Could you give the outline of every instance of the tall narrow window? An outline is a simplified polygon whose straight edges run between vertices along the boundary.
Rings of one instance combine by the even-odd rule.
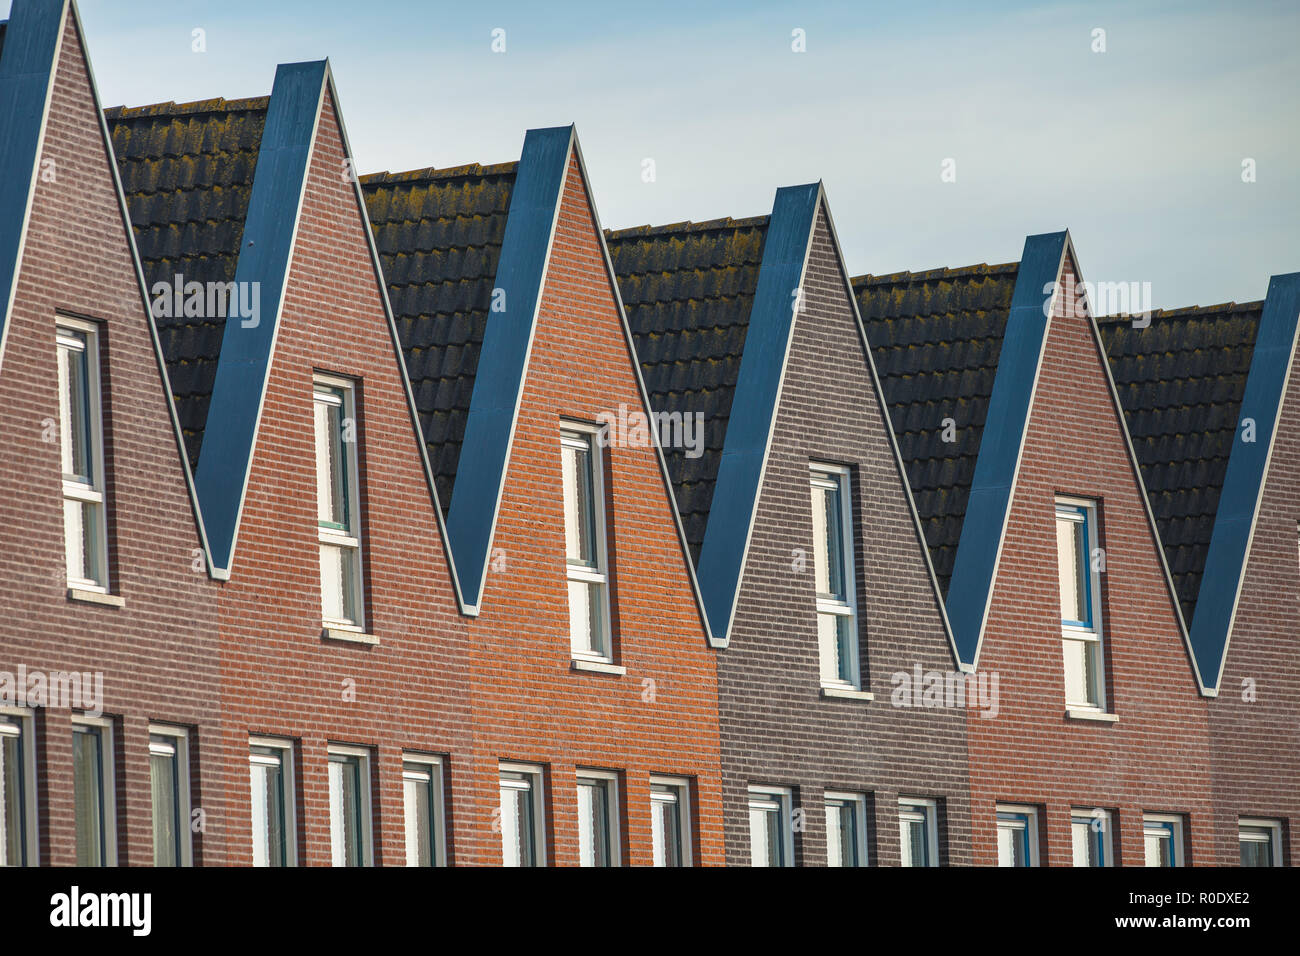
[[[524,765],[502,764],[499,781],[500,799],[500,824],[503,852],[503,864],[507,867],[531,867],[545,865],[544,845],[541,836],[541,821],[543,817],[542,792],[542,775],[539,768]]]
[[[827,830],[827,864],[831,867],[858,867],[866,865],[865,818],[865,797],[861,794],[828,792],[824,793],[824,800]]]
[[[657,867],[679,867],[691,865],[689,788],[685,781],[672,778],[657,778],[651,777],[652,836],[653,865]]]
[[[1240,862],[1243,867],[1269,867],[1282,866],[1281,839],[1281,823],[1277,820],[1243,818],[1239,822],[1239,838]]]
[[[1071,824],[1073,863],[1074,867],[1113,867],[1111,843],[1111,812],[1104,810],[1076,810],[1072,813]]]
[[[154,857],[154,865],[159,867],[188,866],[192,862],[189,825],[190,799],[188,753],[188,732],[183,728],[151,726],[149,743]]]
[[[416,754],[404,754],[403,777],[406,861],[408,867],[446,866],[444,847],[442,763],[439,757]]]
[[[116,865],[116,841],[113,763],[113,738],[111,724],[98,722],[73,723],[73,739],[74,806],[77,865],[91,867]]]
[[[34,796],[31,790],[34,780],[34,762],[32,758],[30,720],[26,717],[0,713],[0,866],[21,866],[32,865],[36,862],[30,852],[32,817],[34,810]]]
[[[1098,710],[1105,707],[1102,631],[1100,600],[1100,576],[1092,557],[1098,541],[1096,530],[1096,507],[1094,503],[1072,500],[1059,500],[1056,506],[1056,527],[1066,699],[1067,706]]]
[[[67,580],[70,588],[106,592],[108,587],[101,401],[99,374],[99,339],[95,325],[60,317],[57,328],[58,374],[60,425],[59,431],[62,466]]]
[[[254,866],[282,867],[296,865],[296,842],[293,838],[294,827],[292,745],[286,741],[256,738],[250,741],[251,816]]]
[[[328,767],[330,814],[331,860],[333,866],[346,867],[366,866],[370,864],[371,826],[369,752],[360,748],[332,746],[328,750]]]
[[[1037,810],[1032,807],[1010,806],[997,806],[998,866],[1003,867],[1030,867],[1039,866],[1037,832]]]
[[[938,865],[936,820],[937,802],[929,799],[900,797],[899,802],[899,816],[901,833],[902,865],[908,867],[933,867]]]
[[[608,662],[612,660],[607,593],[608,589],[604,507],[599,448],[593,431],[568,429],[561,432],[562,476],[571,643],[573,658]]]
[[[793,867],[793,848],[791,832],[791,816],[792,794],[789,789],[769,787],[750,787],[748,802],[750,825],[751,865],[757,867]]]
[[[604,867],[615,866],[619,864],[617,776],[609,772],[583,770],[578,772],[577,788],[579,827],[579,863],[585,867]]]
[[[1143,819],[1145,863],[1146,867],[1180,867],[1184,865],[1183,854],[1182,817],[1170,815],[1146,815]]]
[[[363,629],[362,586],[359,510],[358,506],[357,435],[354,390],[351,383],[341,380],[318,377],[315,384],[314,404],[318,518],[323,617],[326,627]]]
[[[813,463],[810,475],[816,588],[818,641],[821,683],[825,687],[859,689],[858,634],[854,594],[853,544],[848,468]]]

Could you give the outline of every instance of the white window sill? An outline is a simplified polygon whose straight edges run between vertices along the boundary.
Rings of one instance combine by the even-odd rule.
[[[828,685],[821,685],[820,692],[822,697],[868,701],[874,700],[874,694],[870,692],[847,687]]]
[[[322,639],[343,642],[370,645],[376,645],[380,643],[379,638],[371,634],[366,633],[360,629],[326,625],[322,632]]]
[[[1065,718],[1070,719],[1109,723],[1116,723],[1119,719],[1119,715],[1093,709],[1074,707],[1068,707],[1065,713]]]
[[[617,675],[621,676],[627,673],[626,667],[607,662],[595,661],[575,658],[570,661],[570,670],[577,671]]]
[[[122,596],[110,594],[106,592],[96,591],[73,587],[68,587],[67,592],[68,600],[90,603],[118,608],[124,607],[125,601]]]

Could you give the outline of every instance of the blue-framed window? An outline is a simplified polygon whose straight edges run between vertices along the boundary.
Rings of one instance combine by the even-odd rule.
[[[1100,601],[1100,568],[1097,526],[1097,507],[1094,502],[1062,498],[1056,502],[1055,516],[1066,700],[1068,706],[1102,710],[1105,705],[1101,610]]]
[[[1074,867],[1106,867],[1113,866],[1111,843],[1111,816],[1109,811],[1102,810],[1082,811],[1076,810],[1071,817],[1073,863]]]
[[[1002,867],[1029,867],[1038,865],[1037,830],[1037,812],[1030,807],[999,807],[997,813],[998,865]]]
[[[1172,816],[1148,816],[1144,817],[1144,843],[1145,865],[1149,867],[1179,867],[1184,865],[1182,855],[1182,824],[1179,818]]]

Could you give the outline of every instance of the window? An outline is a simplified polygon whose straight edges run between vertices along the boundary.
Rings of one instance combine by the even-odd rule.
[[[854,588],[852,520],[848,468],[814,463],[811,467],[811,488],[819,652],[821,684],[828,687],[859,688],[858,646]]]
[[[599,450],[594,431],[571,428],[561,432],[562,476],[571,643],[573,658],[607,662],[612,661],[607,592],[608,583],[605,532],[605,513]]]
[[[267,738],[251,738],[250,743],[251,807],[254,866],[282,867],[296,865],[296,840],[291,837],[295,832],[292,746],[290,742]]]
[[[1056,504],[1056,523],[1066,699],[1068,706],[1100,710],[1105,708],[1101,612],[1100,603],[1100,577],[1091,559],[1098,541],[1095,503],[1063,498]]]
[[[77,865],[89,867],[116,866],[116,846],[113,731],[110,721],[74,717],[73,737],[74,804]]]
[[[657,867],[682,867],[691,865],[689,786],[685,780],[651,776],[652,839],[653,853],[653,865]]]
[[[1264,819],[1244,819],[1239,820],[1239,839],[1241,866],[1246,867],[1271,867],[1282,866],[1281,827],[1280,821]]]
[[[404,753],[403,774],[406,862],[407,867],[422,867],[445,866],[442,765],[441,757]]]
[[[1098,809],[1089,810],[1075,809],[1072,813],[1071,822],[1073,865],[1077,867],[1113,867],[1111,836],[1112,817],[1110,811]]]
[[[540,833],[544,814],[541,769],[533,766],[509,764],[502,764],[500,772],[500,824],[503,848],[503,864],[508,867],[545,866],[545,846]]]
[[[322,613],[326,627],[363,630],[362,568],[361,563],[355,399],[353,383],[337,379],[316,377],[314,396],[318,521],[322,594]]]
[[[1039,865],[1037,811],[1034,807],[999,805],[997,809],[998,865],[1002,867],[1030,867]]]
[[[748,805],[750,822],[751,866],[760,867],[793,867],[793,847],[791,829],[792,793],[789,789],[757,786],[750,788]]]
[[[866,852],[865,799],[864,794],[838,793],[827,791],[824,795],[824,801],[827,830],[827,862],[829,867],[854,867],[865,866],[867,862]]]
[[[1150,867],[1179,867],[1184,865],[1183,854],[1182,818],[1177,815],[1144,815],[1144,832],[1145,866]]]
[[[103,592],[108,590],[103,443],[102,439],[99,340],[95,324],[59,317],[56,335],[57,345],[61,459],[62,463],[67,581],[70,588]]]
[[[188,731],[182,728],[153,725],[150,729],[149,749],[154,857],[154,865],[161,867],[188,866],[192,863],[189,820],[190,816],[190,784]]]
[[[899,814],[901,833],[902,865],[908,867],[933,867],[938,865],[938,854],[936,824],[937,801],[921,798],[899,797]]]
[[[579,864],[585,867],[606,867],[619,865],[618,800],[617,774],[603,771],[579,770],[577,782],[579,829]]]
[[[24,866],[36,864],[35,818],[35,769],[30,715],[25,712],[15,713],[0,713],[0,866]]]
[[[331,865],[341,867],[356,867],[371,865],[371,835],[370,766],[369,751],[362,748],[331,745],[328,749],[328,770],[330,817]]]

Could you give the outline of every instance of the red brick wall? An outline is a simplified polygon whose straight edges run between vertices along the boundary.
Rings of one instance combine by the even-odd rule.
[[[219,802],[214,761],[218,651],[212,581],[191,568],[199,540],[154,348],[77,32],[68,18],[41,160],[53,160],[54,181],[38,181],[0,380],[0,574],[3,587],[0,669],[102,671],[105,715],[115,718],[119,862],[152,864],[148,729],[151,720],[199,728],[190,743],[202,775],[193,782],[195,806]],[[126,604],[115,608],[70,601],[66,581],[59,444],[43,441],[44,422],[58,420],[55,332],[56,310],[99,322],[112,589]],[[38,813],[42,864],[75,864],[70,711],[53,708],[38,712]],[[195,862],[223,863],[223,820],[210,814],[206,834],[195,835]]]
[[[559,439],[561,418],[594,422],[599,412],[642,408],[630,348],[623,334],[578,165],[571,159],[493,544],[504,551],[504,570],[489,570],[480,618],[470,626],[475,728],[475,799],[461,807],[472,833],[469,851],[474,862],[500,863],[500,836],[491,829],[500,759],[545,764],[549,770],[550,860],[559,865],[577,864],[576,767],[621,770],[624,863],[645,864],[651,861],[649,774],[694,776],[695,850],[702,864],[723,861],[715,668],[689,582],[687,558],[674,526],[669,495],[653,448],[612,447],[606,451],[606,489],[616,654],[628,673],[623,676],[571,672],[564,552]]]
[[[1211,864],[1210,766],[1205,701],[1199,695],[1135,476],[1124,442],[1121,422],[1105,382],[1101,358],[1086,318],[1057,316],[1052,320],[978,666],[1000,674],[1001,714],[995,719],[968,717],[975,864],[996,864],[996,802],[1039,805],[1042,862],[1071,865],[1070,808],[1100,808],[1118,811],[1115,847],[1124,866],[1143,863],[1142,811],[1184,813],[1191,864]],[[1120,716],[1116,724],[1066,719],[1053,500],[1061,494],[1097,499],[1107,566],[1102,582],[1109,709]],[[1067,263],[1062,282],[1073,281],[1074,265]]]
[[[342,177],[344,152],[333,104],[327,96],[318,130],[230,579],[221,589],[222,701],[226,723],[221,758],[234,798],[228,806],[232,863],[252,862],[247,753],[249,734],[280,736],[297,740],[299,863],[328,866],[330,859],[326,745],[340,743],[372,747],[376,863],[404,863],[401,749],[450,754],[451,810],[467,802],[469,738],[465,630],[455,604],[448,569],[412,420],[352,184]],[[312,395],[315,370],[357,378],[360,489],[368,630],[380,640],[377,647],[322,640]],[[466,823],[458,813],[448,822],[454,850],[460,846]]]

